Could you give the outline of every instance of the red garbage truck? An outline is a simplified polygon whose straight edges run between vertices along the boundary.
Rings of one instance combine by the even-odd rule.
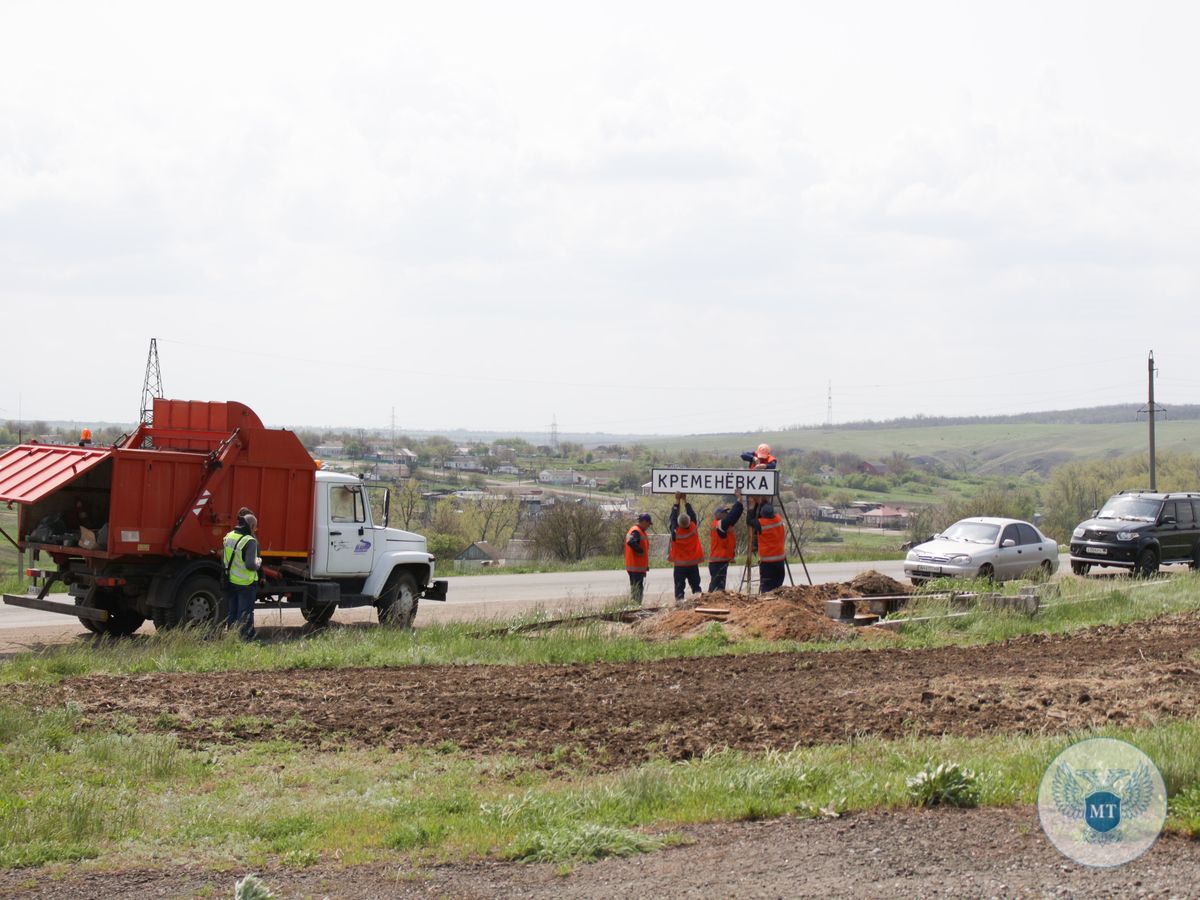
[[[338,608],[374,605],[381,623],[411,627],[420,599],[446,600],[446,582],[433,580],[435,561],[423,536],[388,526],[388,488],[368,486],[354,475],[322,470],[291,430],[265,428],[257,415],[242,403],[154,399],[152,417],[110,447],[25,443],[0,455],[0,501],[18,509],[16,536],[4,535],[30,556],[32,565],[47,557],[54,567],[28,569],[38,593],[2,596],[6,604],[76,615],[90,631],[115,635],[131,634],[149,618],[157,629],[216,623],[224,618],[223,538],[236,525],[238,509],[248,507],[259,520],[257,535],[264,574],[257,588],[259,607],[300,608],[307,622],[327,622]],[[75,603],[52,599],[51,588],[63,584]]]

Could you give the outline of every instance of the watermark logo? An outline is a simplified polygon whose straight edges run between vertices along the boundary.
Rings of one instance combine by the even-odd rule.
[[[1112,867],[1129,862],[1145,853],[1161,833],[1167,811],[1166,789],[1160,772],[1148,756],[1132,744],[1115,739],[1097,738],[1079,742],[1065,749],[1046,770],[1040,786],[1038,801],[1040,819],[1045,833],[1059,851],[1081,864],[1100,867]]]

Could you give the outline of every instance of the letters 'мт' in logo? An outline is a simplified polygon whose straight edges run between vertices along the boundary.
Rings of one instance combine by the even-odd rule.
[[[1045,772],[1039,793],[1039,811],[1045,833],[1059,850],[1076,861],[1092,866],[1111,866],[1123,864],[1139,856],[1152,845],[1160,832],[1166,815],[1166,792],[1161,776],[1153,762],[1137,748],[1125,742],[1111,739],[1092,739],[1075,744],[1063,751]]]

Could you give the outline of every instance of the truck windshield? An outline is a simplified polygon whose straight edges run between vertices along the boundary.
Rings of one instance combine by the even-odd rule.
[[[1131,496],[1118,496],[1109,499],[1096,517],[1102,519],[1118,519],[1148,521],[1155,521],[1162,507],[1162,501],[1158,500]]]

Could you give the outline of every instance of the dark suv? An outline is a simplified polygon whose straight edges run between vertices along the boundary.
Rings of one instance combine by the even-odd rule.
[[[1194,569],[1200,567],[1200,493],[1158,493],[1146,491],[1122,491],[1109,499],[1093,518],[1083,522],[1074,529],[1070,545],[1070,559],[1073,573],[1085,576],[1092,565],[1114,566],[1131,569],[1136,574],[1153,575],[1162,564],[1187,563]]]

